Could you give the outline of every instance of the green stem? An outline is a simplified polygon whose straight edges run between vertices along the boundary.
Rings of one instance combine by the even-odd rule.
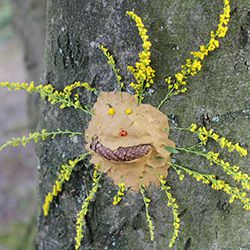
[[[157,108],[158,109],[162,108],[161,107],[167,100],[170,96],[173,91],[173,89],[171,89],[167,94],[165,98],[161,101]]]
[[[48,137],[54,137],[58,135],[68,135],[72,136],[79,135],[83,135],[83,133],[79,132],[74,132],[67,130],[63,131],[58,129],[58,131],[51,132],[47,132],[43,130],[40,132],[36,132],[32,133],[27,136],[20,137],[14,138],[6,142],[1,146],[0,147],[0,151],[1,151],[9,146],[15,147],[20,145],[21,144],[24,146],[32,140],[34,140],[34,142],[36,142],[40,139],[45,139]]]
[[[170,129],[182,131],[185,131],[190,132],[189,128],[185,128],[175,127],[170,127]]]
[[[142,102],[143,95],[145,88],[144,87],[144,83],[141,84],[141,88],[138,98],[138,104],[139,106]]]
[[[211,178],[215,176],[215,175],[201,173],[194,170],[192,170],[186,167],[184,167],[180,165],[173,163],[171,163],[171,165],[176,172],[178,170],[175,168],[178,168],[182,170],[187,173],[189,172],[187,171],[189,171],[195,174],[204,176],[205,177],[210,180]]]

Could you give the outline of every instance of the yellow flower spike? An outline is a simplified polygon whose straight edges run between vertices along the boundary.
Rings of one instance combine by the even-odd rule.
[[[106,57],[108,60],[107,62],[111,67],[116,77],[117,81],[119,85],[120,91],[124,88],[124,83],[122,82],[122,78],[120,74],[120,70],[116,68],[116,63],[113,57],[106,47],[105,47],[102,45],[99,46],[103,53]]]
[[[20,84],[19,82],[0,82],[0,88],[5,87],[9,89],[10,90],[24,90],[30,93],[38,93],[41,97],[43,99],[47,98],[48,102],[52,104],[60,104],[60,108],[63,109],[67,107],[74,107],[75,109],[79,109],[88,114],[92,115],[92,113],[87,106],[84,105],[82,106],[79,101],[79,98],[75,99],[72,100],[70,95],[67,91],[67,87],[65,92],[61,92],[54,89],[54,88],[51,84],[45,85],[40,84],[40,85],[35,86],[33,82],[28,83],[24,82]],[[77,85],[84,87],[88,89],[89,87],[91,90],[91,86],[87,87],[86,83],[80,84],[77,82],[71,85],[70,85],[72,89]]]
[[[97,174],[97,176],[94,169],[94,174],[96,177],[93,176],[93,181],[92,188],[89,194],[84,200],[80,210],[77,216],[76,226],[75,247],[76,250],[80,248],[81,244],[81,242],[84,236],[83,232],[83,228],[85,224],[85,217],[89,209],[90,202],[94,200],[96,194],[100,186],[99,181],[100,183],[101,175],[102,174]]]
[[[68,181],[70,177],[73,170],[77,164],[77,163],[81,161],[87,157],[88,153],[87,153],[80,156],[74,160],[72,161],[70,160],[67,164],[63,164],[60,168],[60,171],[56,181],[52,188],[52,192],[50,192],[46,195],[43,207],[43,210],[44,216],[47,216],[49,211],[50,205],[52,202],[54,197],[56,197],[62,189],[63,184],[67,181]]]
[[[108,114],[111,116],[114,116],[116,112],[116,110],[112,107],[111,106],[108,110]]]
[[[125,111],[126,114],[129,115],[133,113],[133,111],[129,108],[128,107]]]
[[[148,87],[149,89],[154,82],[153,79],[155,75],[155,70],[150,66],[151,58],[150,60],[151,52],[150,54],[151,43],[147,34],[147,30],[142,22],[141,18],[131,11],[126,12],[135,22],[139,32],[139,34],[143,42],[142,47],[143,50],[139,53],[138,58],[139,56],[139,60],[140,61],[136,62],[135,67],[133,66],[129,66],[127,67],[129,71],[133,74],[135,79],[137,83],[131,83],[130,85],[135,91],[135,95],[138,99],[138,103],[140,104],[144,98],[143,95],[144,92]]]
[[[197,130],[198,126],[196,124],[192,123],[189,129],[191,132],[195,132]]]
[[[150,233],[150,237],[151,241],[154,241],[155,236],[154,233],[154,227],[151,216],[150,217],[149,211],[149,207],[151,200],[146,197],[145,194],[144,186],[142,184],[140,191],[140,192],[142,195],[145,207],[146,215],[146,220],[147,220]]]
[[[240,171],[238,166],[231,166],[229,162],[225,162],[225,161],[219,158],[219,153],[216,153],[211,151],[206,154],[204,154],[204,158],[205,157],[208,159],[212,166],[212,164],[214,164],[221,167],[225,173],[232,177],[236,182],[240,182],[243,189],[248,190],[250,190],[250,177],[248,174],[244,174]]]
[[[187,88],[185,87],[183,92],[182,89],[182,82],[188,78],[188,77],[196,75],[202,68],[202,62],[207,55],[211,52],[218,48],[220,43],[218,39],[225,37],[228,29],[228,25],[230,18],[230,3],[228,0],[224,0],[224,4],[223,13],[219,17],[219,23],[216,31],[210,31],[210,40],[207,45],[200,45],[199,51],[193,51],[189,53],[194,57],[191,59],[187,59],[185,64],[180,66],[182,68],[181,72],[176,73],[174,79],[171,79],[169,76],[165,78],[166,83],[167,81],[169,91],[167,95],[164,99],[164,102],[160,104],[158,108],[160,108],[165,101],[171,96],[186,92]]]
[[[166,180],[165,180],[163,175],[159,176],[156,174],[158,177],[161,183],[161,191],[162,189],[165,193],[168,199],[167,207],[171,207],[173,216],[173,227],[174,231],[170,241],[169,243],[169,247],[171,248],[173,247],[175,242],[178,237],[179,234],[180,222],[178,208],[179,207],[176,202],[176,200],[169,191],[170,189],[171,191],[171,187],[166,185]],[[179,170],[177,170],[179,176],[180,173],[181,178],[184,178],[184,175],[181,174]]]
[[[121,202],[122,198],[119,196],[115,196],[113,200],[113,203],[112,203],[114,206],[119,204]]]
[[[172,166],[176,172],[179,169],[194,178],[198,181],[200,181],[204,184],[212,185],[211,186],[212,188],[216,190],[220,190],[229,195],[230,195],[230,200],[231,202],[237,199],[245,206],[242,207],[246,210],[249,210],[250,206],[250,200],[247,196],[247,193],[243,191],[236,187],[232,186],[224,181],[217,178],[215,175],[207,174],[200,173],[185,167],[175,164],[172,163]]]
[[[119,189],[116,196],[114,196],[113,201],[113,205],[118,205],[122,200],[122,198],[125,194],[126,189],[125,184],[126,183],[121,182],[123,183],[119,183],[118,185]]]
[[[36,143],[40,140],[44,140],[49,137],[53,138],[52,139],[56,136],[63,135],[75,136],[76,135],[82,135],[82,133],[78,132],[74,132],[67,130],[63,131],[58,129],[57,131],[52,131],[50,132],[45,129],[44,129],[39,132],[29,133],[29,135],[27,136],[19,137],[9,140],[2,145],[0,147],[0,151],[1,151],[8,147],[16,147],[20,145],[25,146],[29,143],[33,141],[35,143]]]

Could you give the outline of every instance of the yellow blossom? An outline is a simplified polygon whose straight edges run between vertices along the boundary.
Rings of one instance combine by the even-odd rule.
[[[29,92],[30,93],[38,93],[41,97],[43,99],[47,98],[48,102],[52,104],[60,104],[60,108],[63,109],[69,107],[74,107],[75,109],[79,109],[86,113],[92,115],[92,113],[87,106],[83,105],[80,104],[80,100],[79,96],[74,96],[74,98],[71,98],[71,96],[72,90],[78,87],[84,87],[89,90],[94,91],[95,89],[90,87],[87,83],[83,83],[77,82],[65,87],[64,91],[59,91],[54,89],[54,88],[51,84],[43,85],[42,84],[35,86],[33,81],[29,83],[23,82],[24,83],[14,82],[0,82],[0,87],[5,87],[9,89],[10,90],[25,90]]]
[[[192,123],[189,129],[190,129],[191,132],[195,132],[197,129],[197,125],[193,123]]]
[[[231,166],[230,163],[223,160],[219,158],[219,153],[215,153],[215,152],[210,151],[206,154],[203,154],[209,161],[211,165],[214,164],[218,166],[222,167],[222,168],[226,174],[230,175],[235,181],[240,182],[243,189],[250,190],[250,176],[247,174],[243,173],[240,171],[238,166]]]
[[[168,85],[168,89],[169,91],[168,96],[174,95],[187,92],[187,87],[183,88],[183,83],[189,76],[193,76],[197,74],[202,68],[202,63],[201,63],[208,54],[213,51],[219,47],[219,38],[223,38],[226,34],[228,29],[228,25],[230,18],[230,4],[229,0],[224,0],[224,4],[223,13],[219,17],[219,23],[216,31],[210,31],[210,40],[207,45],[201,44],[198,51],[193,51],[190,53],[193,57],[192,59],[188,58],[185,65],[181,65],[182,71],[175,74],[175,78],[168,77],[164,78]],[[184,91],[181,90],[184,89]]]
[[[167,195],[168,201],[167,206],[170,207],[171,207],[173,215],[173,226],[174,230],[173,234],[169,243],[169,247],[172,248],[179,234],[180,222],[178,208],[179,207],[176,202],[176,200],[172,195],[169,190],[171,189],[171,187],[166,185],[166,181],[164,178],[164,176],[158,176],[160,180],[161,184],[161,188],[165,193]],[[184,178],[184,175],[181,175],[181,178]]]
[[[223,148],[227,148],[229,152],[233,152],[234,151],[238,152],[241,157],[249,155],[247,149],[244,148],[239,145],[239,143],[234,144],[228,140],[224,137],[220,137],[220,135],[219,135],[212,130],[209,130],[209,131],[204,127],[202,127],[198,128],[196,124],[192,124],[189,128],[189,131],[195,133],[199,138],[204,145],[207,143],[208,138],[210,138],[219,143],[220,147]]]
[[[204,184],[212,185],[211,186],[212,188],[216,190],[220,190],[224,192],[230,196],[229,202],[233,202],[236,198],[237,199],[243,204],[243,208],[246,210],[250,210],[250,200],[247,196],[247,193],[243,191],[236,187],[232,186],[228,183],[223,180],[219,179],[214,175],[208,174],[204,174],[179,165],[177,164],[173,164],[171,165],[175,170],[179,169],[190,175],[198,181],[200,181]]]
[[[124,87],[124,83],[122,82],[122,78],[120,74],[120,70],[116,68],[116,64],[114,59],[110,52],[109,52],[107,48],[102,45],[100,45],[100,48],[108,60],[108,63],[111,67],[115,75],[120,88],[120,92]]]
[[[80,156],[74,160],[72,161],[70,160],[67,164],[63,164],[60,168],[60,171],[56,181],[52,188],[52,192],[50,192],[46,195],[45,200],[43,206],[43,210],[44,216],[48,216],[50,205],[52,202],[54,197],[56,197],[62,190],[62,185],[67,181],[69,181],[71,174],[77,163],[85,159],[88,154],[88,153]]]
[[[100,183],[101,174],[98,173],[96,169],[94,171],[93,177],[93,181],[92,188],[89,194],[84,200],[80,210],[77,216],[76,225],[75,250],[79,249],[81,245],[81,241],[84,236],[83,232],[83,228],[85,224],[85,218],[89,208],[90,202],[93,201],[94,198],[100,186],[99,181]]]
[[[119,189],[116,196],[113,198],[113,205],[118,205],[122,199],[122,198],[125,194],[126,189],[125,184],[126,183],[119,183],[118,185]]]
[[[139,53],[139,60],[140,61],[136,62],[135,67],[133,66],[128,66],[128,70],[133,74],[136,81],[136,83],[131,83],[130,86],[135,90],[135,94],[138,99],[138,100],[139,105],[142,101],[144,97],[143,96],[145,89],[150,88],[153,83],[154,83],[153,79],[155,76],[155,70],[150,66],[151,58],[150,60],[151,55],[150,50],[151,46],[151,42],[148,40],[149,38],[147,34],[147,30],[144,26],[140,17],[136,15],[133,11],[128,11],[127,13],[135,22],[139,32],[139,34],[143,42],[142,47],[143,50]]]
[[[145,207],[146,213],[146,220],[147,220],[150,233],[150,237],[151,241],[154,241],[155,236],[154,233],[154,227],[151,216],[150,217],[149,211],[149,207],[151,200],[145,196],[145,193],[144,186],[141,186],[140,192],[142,195]]]

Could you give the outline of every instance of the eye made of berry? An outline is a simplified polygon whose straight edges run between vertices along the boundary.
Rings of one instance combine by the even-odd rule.
[[[116,111],[111,105],[110,108],[109,108],[107,113],[109,114],[107,115],[114,116],[116,112]]]
[[[132,109],[128,108],[125,110],[125,114],[128,115],[132,114],[133,113]]]

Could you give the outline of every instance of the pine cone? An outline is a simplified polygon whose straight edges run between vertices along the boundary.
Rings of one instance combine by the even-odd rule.
[[[115,150],[111,150],[110,148],[104,146],[98,141],[98,137],[94,137],[90,146],[90,148],[102,157],[108,160],[118,162],[128,162],[140,158],[144,156],[152,149],[152,145],[150,144],[143,144],[134,146],[124,147],[120,147]]]

